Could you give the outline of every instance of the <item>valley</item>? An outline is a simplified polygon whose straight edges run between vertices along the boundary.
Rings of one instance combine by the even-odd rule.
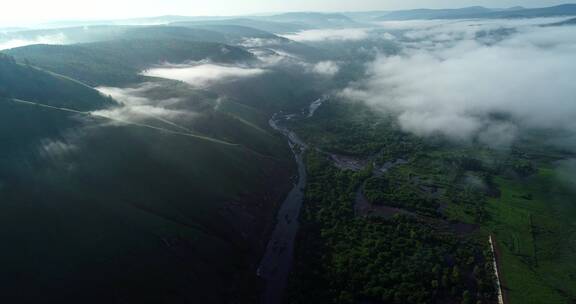
[[[300,212],[304,199],[304,191],[306,184],[306,169],[303,158],[307,148],[306,144],[301,141],[295,134],[282,125],[282,120],[288,119],[289,115],[282,115],[274,114],[270,121],[270,126],[275,130],[283,134],[287,139],[293,153],[298,169],[293,188],[282,203],[278,211],[276,218],[275,227],[272,233],[262,260],[257,271],[257,275],[265,280],[265,289],[262,299],[262,303],[278,303],[283,300],[288,281],[288,277],[292,270],[295,241],[298,233]]]
[[[571,303],[576,301],[576,203],[576,134],[574,130],[575,4],[545,8],[465,8],[327,13],[301,12],[225,17],[165,16],[133,19],[73,21],[0,29],[0,241],[5,245],[0,253],[0,303],[113,303],[418,304],[478,304]]]

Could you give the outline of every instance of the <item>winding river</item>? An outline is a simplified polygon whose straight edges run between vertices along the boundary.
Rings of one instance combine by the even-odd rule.
[[[283,115],[275,114],[269,121],[270,126],[287,137],[291,149],[294,155],[298,168],[298,176],[294,186],[282,204],[277,214],[276,225],[273,231],[262,260],[258,269],[258,275],[265,280],[266,286],[262,298],[262,303],[267,304],[273,304],[282,303],[289,276],[293,261],[294,245],[299,226],[298,220],[304,197],[304,190],[306,183],[306,171],[303,157],[306,150],[307,146],[295,133],[282,126],[282,122],[290,118],[290,115]]]

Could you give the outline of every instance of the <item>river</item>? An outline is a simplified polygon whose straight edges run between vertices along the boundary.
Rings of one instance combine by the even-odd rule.
[[[270,126],[284,135],[288,140],[291,149],[298,167],[298,176],[294,186],[282,204],[277,215],[277,222],[267,246],[265,253],[258,269],[258,275],[265,280],[266,284],[264,292],[262,296],[262,303],[267,304],[275,304],[282,303],[293,261],[294,245],[299,227],[299,223],[298,219],[304,198],[304,190],[306,183],[306,171],[303,157],[306,150],[307,146],[295,133],[282,126],[282,121],[290,118],[290,115],[281,115],[275,114],[269,121]]]

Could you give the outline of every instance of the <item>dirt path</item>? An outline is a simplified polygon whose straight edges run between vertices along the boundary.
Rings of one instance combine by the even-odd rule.
[[[181,132],[167,129],[146,124],[128,121],[119,119],[112,118],[107,116],[98,114],[98,112],[85,112],[67,108],[52,106],[34,102],[17,99],[12,99],[13,102],[26,105],[39,107],[54,110],[71,113],[78,114],[91,117],[96,117],[128,125],[138,126],[139,127],[146,128],[159,131],[166,133],[183,136],[199,139],[225,145],[232,146],[241,146],[241,145],[220,140],[213,138],[195,134],[188,132]]]
[[[493,253],[493,266],[495,273],[496,281],[495,283],[497,288],[498,302],[500,304],[505,304],[503,295],[502,291],[501,282],[499,274],[500,273],[497,262],[496,252],[494,244],[492,235],[489,236],[489,241],[491,249],[492,255]]]

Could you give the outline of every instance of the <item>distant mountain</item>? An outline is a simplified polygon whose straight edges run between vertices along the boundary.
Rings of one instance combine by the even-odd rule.
[[[61,21],[46,23],[38,26],[45,29],[53,29],[75,27],[116,26],[133,26],[156,25],[165,25],[184,22],[189,23],[235,25],[246,26],[275,33],[284,33],[298,31],[312,27],[317,28],[349,26],[356,23],[344,14],[334,14],[310,12],[311,13],[289,13],[266,16],[185,16],[171,15],[141,18],[106,20],[84,21],[80,20],[76,21]]]
[[[501,9],[499,10],[506,11],[514,11],[527,9],[525,7],[521,6],[515,6],[513,7]]]
[[[349,12],[341,13],[344,15],[353,20],[357,22],[368,22],[372,21],[376,18],[384,16],[390,13],[392,11],[362,11],[358,12]]]
[[[305,25],[272,22],[260,20],[239,19],[231,22],[226,21],[210,22],[177,22],[169,25],[147,26],[118,26],[110,25],[79,27],[72,27],[53,29],[34,30],[0,33],[0,44],[12,41],[23,41],[32,44],[44,43],[49,44],[69,44],[98,42],[110,40],[129,39],[175,39],[193,41],[233,44],[252,38],[258,38],[284,40],[289,41],[257,27],[267,28],[272,26],[274,30],[287,32],[301,30],[309,27]],[[248,24],[256,26],[251,28]]]
[[[175,63],[182,63],[188,61],[210,60],[214,62],[228,63],[254,60],[255,58],[252,54],[240,48],[218,43],[203,42],[169,39],[153,39],[154,32],[146,31],[151,39],[145,40],[138,39],[106,41],[86,44],[66,45],[33,45],[4,51],[22,62],[26,61],[38,66],[82,81],[93,86],[104,85],[120,85],[142,81],[143,77],[138,74],[152,65],[164,62]],[[166,34],[165,30],[161,32],[160,38]],[[167,28],[159,28],[163,30]]]
[[[59,27],[52,24],[49,28],[26,30],[0,31],[0,44],[15,41],[20,43],[35,44],[43,43],[52,44],[68,44],[98,42],[107,40],[128,39],[138,38],[143,39],[157,38],[170,39],[181,39],[208,42],[215,42],[232,44],[247,38],[281,39],[272,33],[284,34],[317,28],[328,28],[357,27],[362,25],[341,14],[305,13],[288,13],[274,16],[255,16],[248,18],[213,18],[174,16],[166,16],[136,19],[131,22],[120,20],[81,23],[77,22],[70,22],[58,23]],[[190,30],[177,29],[173,27],[186,27]]]
[[[494,10],[482,7],[476,6],[475,7],[471,7],[456,9],[420,9],[397,11],[390,12],[385,15],[376,19],[379,20],[400,20],[423,19],[444,19],[459,18],[473,14],[485,14],[489,13],[494,12]]]
[[[553,26],[571,26],[576,25],[576,18],[573,18],[571,19],[559,22],[543,25],[544,27]]]
[[[133,27],[121,26],[102,25],[100,26],[93,26],[71,27],[51,29],[40,29],[15,31],[0,33],[0,43],[12,40],[19,40],[40,43],[57,43],[61,44],[84,43],[113,39],[118,37]]]
[[[292,13],[287,13],[265,17],[261,17],[261,19],[278,22],[284,22],[297,23],[316,28],[331,28],[348,27],[361,26],[359,24],[343,14],[333,13],[300,12],[296,12]]]
[[[269,32],[246,26],[222,23],[210,23],[206,24],[198,23],[186,23],[185,22],[172,24],[176,26],[188,28],[189,31],[205,31],[213,33],[216,33],[217,37],[221,37],[223,43],[231,43],[233,44],[249,38],[272,39],[276,39],[287,40]]]
[[[219,20],[197,21],[177,22],[171,24],[177,26],[195,26],[222,25],[241,26],[248,27],[272,33],[279,34],[291,33],[313,28],[310,26],[302,23],[286,22],[280,22],[267,20],[246,18],[237,18],[233,19]]]
[[[576,4],[566,4],[557,6],[541,8],[534,8],[530,9],[519,7],[501,10],[484,8],[485,7],[473,7],[458,9],[425,9],[402,11],[391,12],[375,19],[380,21],[395,20],[431,19],[465,19],[488,18],[520,18],[551,17],[576,15]]]
[[[140,18],[137,18],[101,21],[118,25],[154,25],[167,24],[177,22],[193,21],[216,20],[228,19],[230,17],[210,16],[190,16],[168,15],[163,15],[165,16],[160,16]]]
[[[97,42],[110,40],[127,39],[177,39],[193,41],[225,43],[230,43],[245,38],[270,38],[274,36],[273,34],[244,26],[233,25],[216,23],[217,24],[203,24],[195,23],[179,22],[172,25],[142,26],[108,25],[77,27],[71,27],[51,29],[29,30],[12,32],[0,33],[0,43],[14,40],[27,41],[34,43],[68,44]]]
[[[26,28],[20,27],[0,27],[0,33],[4,33],[18,31],[26,30]]]
[[[50,29],[64,28],[68,27],[103,26],[107,25],[124,26],[161,25],[184,22],[212,24],[217,23],[221,24],[250,26],[259,29],[276,33],[299,30],[310,27],[329,27],[351,25],[355,22],[343,14],[315,13],[317,12],[303,13],[297,13],[288,13],[266,16],[186,16],[170,15],[140,18],[84,21],[83,20],[73,21],[61,21],[46,23],[39,25],[41,28]]]
[[[230,19],[232,17],[212,16],[190,16],[168,15],[164,15],[162,16],[145,17],[139,18],[117,19],[91,20],[81,20],[57,21],[40,24],[38,27],[43,28],[52,28],[75,27],[93,26],[112,25],[134,25],[138,26],[143,25],[162,25],[175,22],[196,21]]]
[[[78,27],[57,29],[26,31],[10,34],[0,35],[0,42],[12,39],[32,41],[30,43],[50,43],[46,37],[57,37],[64,40],[67,45],[39,46],[31,46],[4,51],[20,59],[28,59],[36,64],[82,80],[91,84],[114,84],[139,81],[139,77],[135,76],[135,70],[160,60],[173,61],[210,59],[216,62],[229,62],[255,59],[252,55],[241,48],[270,48],[276,51],[286,52],[304,58],[318,58],[320,54],[319,50],[290,40],[259,29],[238,25],[214,23],[181,22],[170,25],[154,26],[97,26],[82,28]],[[139,55],[145,51],[150,60],[136,65],[131,62],[142,60],[142,56],[130,56],[131,49]],[[231,52],[224,54],[218,50],[225,44],[239,47],[230,47]],[[130,47],[130,45],[151,46],[146,48]],[[79,42],[82,45],[71,45]]]
[[[153,26],[135,27],[127,29],[120,35],[118,37],[114,37],[114,40],[121,39],[140,39],[144,40],[159,39],[171,39],[191,41],[218,43],[226,43],[230,41],[228,36],[218,32],[200,28],[196,29],[193,29],[182,26],[175,25],[157,26]]]
[[[512,10],[506,11],[502,11],[490,13],[486,16],[482,15],[476,16],[473,15],[470,17],[479,18],[487,17],[492,18],[523,18],[546,17],[550,17],[567,16],[576,15],[576,4],[566,4],[550,7],[541,8],[525,9]]]
[[[280,36],[275,35],[269,32],[245,26],[214,23],[216,24],[181,23],[175,23],[178,25],[188,27],[192,30],[197,31],[205,31],[213,33],[212,37],[219,37],[229,44],[235,45],[253,50],[254,49],[261,49],[276,51],[280,51],[294,55],[304,59],[316,59],[321,57],[321,51],[305,44],[296,42]]]

